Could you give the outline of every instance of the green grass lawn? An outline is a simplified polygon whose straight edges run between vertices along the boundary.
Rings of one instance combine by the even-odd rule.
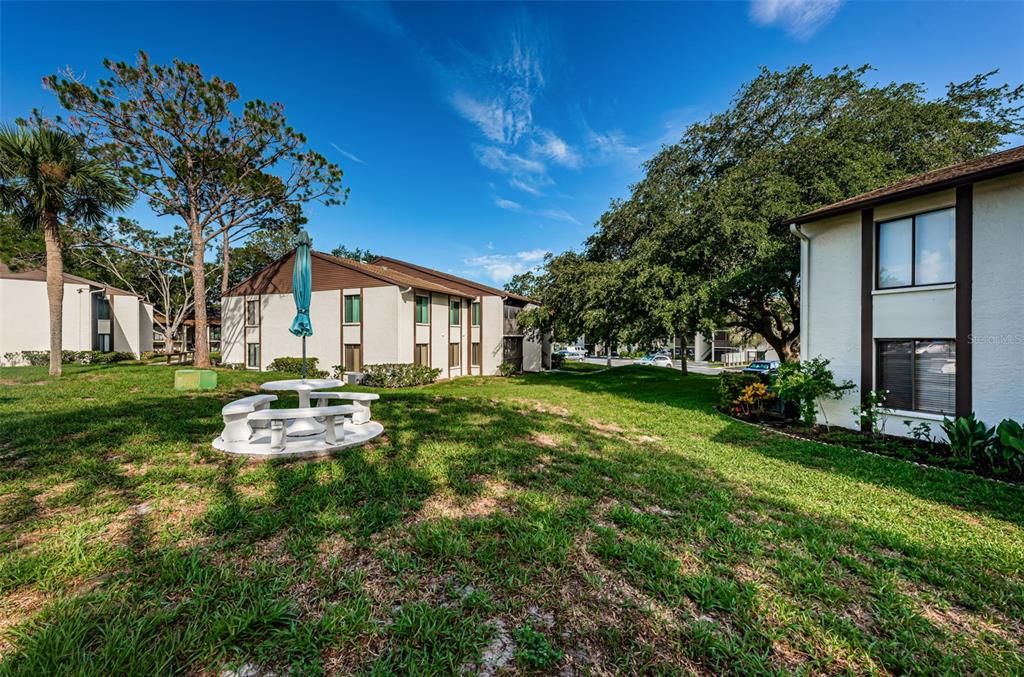
[[[313,462],[252,463],[211,451],[223,402],[254,391],[267,374],[221,371],[219,391],[181,395],[172,391],[173,369],[155,366],[80,367],[51,383],[39,367],[0,371],[0,674],[209,674],[244,665],[297,674],[486,671],[716,673],[1022,673],[1024,663],[1024,491],[982,479],[775,436],[714,413],[716,379],[661,369],[625,367],[591,375],[545,374],[509,379],[468,378],[429,387],[386,392],[373,410],[388,432],[374,444]]]
[[[598,371],[601,371],[608,368],[606,364],[603,363],[599,364],[581,361],[565,360],[558,370],[581,373],[586,373]]]

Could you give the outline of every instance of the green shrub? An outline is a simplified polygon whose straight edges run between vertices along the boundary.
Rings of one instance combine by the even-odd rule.
[[[210,358],[212,365],[219,365],[221,362],[222,356],[220,352],[210,352]],[[308,357],[307,362],[308,364]],[[301,364],[300,369],[301,371]]]
[[[552,354],[550,360],[552,369],[558,369],[562,367],[564,363],[564,356],[559,354]]]
[[[503,362],[499,367],[498,371],[500,376],[507,377],[513,376],[519,372],[518,368],[515,364],[508,362]]]
[[[423,385],[435,382],[442,370],[422,365],[407,363],[387,363],[383,364],[364,365],[362,372],[364,376],[362,384],[373,387],[396,388]],[[337,373],[341,366],[334,367]]]
[[[135,356],[131,353],[123,352],[105,352],[93,351],[88,356],[85,361],[78,363],[87,364],[108,364],[134,360]]]
[[[995,428],[987,428],[983,422],[977,419],[973,411],[971,414],[953,419],[945,418],[941,426],[947,437],[952,454],[954,458],[963,462],[975,464],[985,458],[987,449],[993,438]]]
[[[885,407],[884,404],[889,391],[885,390],[872,390],[867,393],[866,403],[852,407],[851,412],[857,420],[861,427],[866,429],[874,435],[879,436],[884,432],[887,417],[892,413],[892,409]]]
[[[799,403],[800,416],[803,423],[809,426],[814,425],[817,411],[821,411],[827,427],[828,423],[821,401],[827,399],[839,399],[846,391],[854,388],[855,384],[851,381],[836,383],[832,372],[828,367],[830,361],[821,357],[817,357],[805,361],[781,364],[774,383],[774,389],[778,396],[786,400]]]
[[[62,350],[61,355],[61,361],[65,364],[106,364],[125,361],[134,360],[135,356],[131,353],[123,352],[78,351]],[[31,366],[45,366],[49,364],[49,351],[23,351],[19,353],[21,361]]]
[[[292,373],[293,374],[302,374],[303,360],[301,357],[277,357],[268,366],[269,371]],[[314,357],[306,357],[306,376],[309,378],[325,378],[329,375],[327,372],[318,368],[318,358]]]
[[[719,403],[721,408],[726,411],[732,411],[734,403],[742,394],[745,388],[756,383],[769,384],[766,376],[759,374],[736,372],[724,372],[720,374],[719,387]]]
[[[1004,419],[995,429],[995,435],[987,451],[990,465],[995,469],[1004,469],[1016,476],[1024,476],[1024,426],[1012,419]]]
[[[21,351],[20,356],[20,360],[31,366],[45,366],[49,364],[49,351]]]

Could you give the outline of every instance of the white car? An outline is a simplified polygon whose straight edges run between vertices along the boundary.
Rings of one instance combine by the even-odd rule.
[[[672,368],[674,366],[672,360],[667,355],[659,354],[653,354],[651,355],[647,355],[636,364],[648,366],[655,366]]]
[[[581,351],[573,349],[564,349],[556,352],[555,354],[562,356],[564,360],[571,361],[581,361],[585,359],[585,354]]]

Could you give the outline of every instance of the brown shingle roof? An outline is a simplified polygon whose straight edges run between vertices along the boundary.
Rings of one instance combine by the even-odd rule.
[[[319,291],[352,287],[367,287],[392,285],[412,288],[455,296],[472,296],[457,288],[405,273],[312,250],[311,255],[313,267],[313,291]],[[255,294],[291,293],[294,250],[289,252],[228,290],[223,296],[235,296]]]
[[[79,284],[104,289],[108,294],[118,296],[134,296],[141,299],[136,293],[114,287],[108,284],[92,280],[64,272],[63,277],[65,284]],[[13,271],[0,260],[0,279],[11,279],[33,281],[46,281],[46,269],[39,268],[20,271]]]
[[[945,167],[912,177],[897,183],[860,194],[837,202],[788,220],[788,222],[801,224],[880,204],[953,187],[960,185],[1024,170],[1024,145],[965,162]]]
[[[469,296],[463,291],[401,272],[373,264],[338,257],[320,252],[313,251],[312,254],[330,262],[364,272],[364,273],[396,285],[458,296]]]
[[[480,294],[507,297],[532,304],[533,300],[524,296],[496,288],[457,276],[389,257],[378,257],[373,263],[393,272],[395,265],[400,266],[444,279],[450,282],[468,294],[476,295]],[[392,267],[387,266],[392,263]]]

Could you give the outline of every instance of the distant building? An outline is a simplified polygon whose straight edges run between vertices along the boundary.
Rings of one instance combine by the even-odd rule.
[[[100,282],[65,273],[64,286],[62,338],[63,350],[81,351],[126,352],[137,356],[153,348],[153,306],[135,294]],[[39,269],[15,272],[0,262],[0,359],[10,362],[6,355],[26,351],[49,351],[49,317],[45,270]]]
[[[519,371],[538,371],[550,366],[550,340],[532,335],[519,325],[518,314],[534,304],[528,298],[408,262],[382,257],[370,264],[336,257],[312,251],[312,297],[310,314],[315,334],[307,340],[307,355],[318,358],[321,369],[343,364],[344,371],[360,372],[364,364],[417,363],[441,369],[440,378],[497,374],[502,363],[512,363]],[[265,370],[275,358],[300,355],[300,340],[288,332],[295,313],[292,291],[293,251],[232,288],[222,297],[221,320],[222,361],[226,364],[243,364],[250,369]]]

